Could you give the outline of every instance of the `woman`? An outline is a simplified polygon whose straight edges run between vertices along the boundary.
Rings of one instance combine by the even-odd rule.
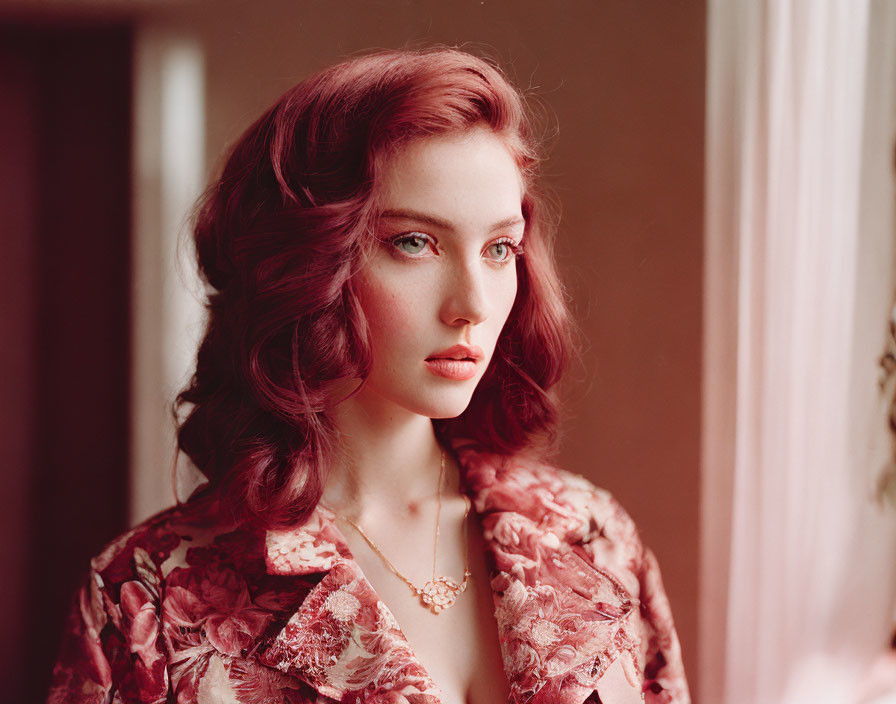
[[[536,183],[537,149],[521,97],[496,68],[459,50],[377,52],[330,68],[289,90],[237,143],[221,175],[202,201],[194,228],[200,267],[209,287],[209,322],[192,383],[178,399],[190,411],[179,430],[179,446],[210,480],[185,503],[161,513],[116,541],[98,557],[72,611],[49,702],[432,702],[688,702],[679,647],[656,565],[626,514],[604,491],[545,462],[556,448],[557,402],[553,393],[570,351],[570,322],[552,260],[550,230]]]

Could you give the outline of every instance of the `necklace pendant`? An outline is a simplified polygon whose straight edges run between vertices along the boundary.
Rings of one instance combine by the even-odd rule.
[[[433,614],[437,614],[453,605],[462,589],[461,585],[451,578],[442,576],[426,583],[420,592],[420,596],[423,603],[429,607]]]

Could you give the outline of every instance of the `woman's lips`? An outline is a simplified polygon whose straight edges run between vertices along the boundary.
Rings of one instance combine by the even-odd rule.
[[[433,373],[442,377],[454,380],[467,380],[473,378],[476,374],[476,369],[477,363],[471,359],[430,358],[425,360],[425,362]]]

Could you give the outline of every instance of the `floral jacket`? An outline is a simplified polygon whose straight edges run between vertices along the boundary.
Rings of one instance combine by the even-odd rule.
[[[320,505],[307,523],[293,529],[266,533],[221,523],[214,496],[204,496],[164,511],[116,540],[92,561],[87,583],[76,594],[53,675],[48,704],[78,703],[319,704],[335,702],[394,704],[440,704],[440,691],[417,659],[397,622],[360,571],[330,513]],[[519,458],[504,460],[468,449],[459,451],[464,488],[473,501],[485,542],[502,654],[512,703],[576,704],[601,701],[602,677],[618,679],[637,701],[659,704],[690,702],[678,642],[656,561],[640,541],[635,525],[611,496],[575,474]],[[605,704],[632,699],[604,698]]]

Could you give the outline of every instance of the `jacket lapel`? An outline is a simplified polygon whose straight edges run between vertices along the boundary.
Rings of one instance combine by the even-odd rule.
[[[266,537],[266,565],[271,574],[292,575],[326,572],[324,576],[311,590],[286,625],[257,656],[260,662],[303,680],[321,694],[343,702],[383,702],[400,693],[412,704],[439,704],[441,694],[415,656],[393,615],[378,597],[354,560],[329,511],[320,505],[302,528],[286,531],[269,531]]]
[[[510,686],[510,703],[581,704],[597,688],[597,682],[614,662],[620,662],[626,679],[636,689],[639,644],[630,637],[626,622],[637,613],[637,602],[613,574],[594,565],[580,543],[594,528],[588,509],[574,491],[561,499],[560,477],[538,470],[523,458],[505,459],[456,444],[454,449],[462,470],[462,488],[471,498],[483,530],[505,672]],[[300,528],[266,533],[266,564],[268,573],[287,576],[325,573],[284,627],[256,654],[259,662],[302,679],[320,693],[343,702],[383,702],[398,692],[414,704],[439,704],[442,694],[413,652],[394,617],[366,580],[328,510],[319,505],[309,521]]]
[[[637,673],[638,644],[629,635],[628,620],[637,613],[637,602],[613,574],[594,565],[581,544],[593,529],[590,511],[581,494],[567,489],[559,475],[523,458],[502,458],[466,448],[455,448],[464,469],[464,480],[479,517],[491,563],[493,597],[505,668],[511,691],[510,702],[550,702],[554,704],[580,704],[596,689],[599,678],[619,659],[632,690],[640,701],[640,688]]]

